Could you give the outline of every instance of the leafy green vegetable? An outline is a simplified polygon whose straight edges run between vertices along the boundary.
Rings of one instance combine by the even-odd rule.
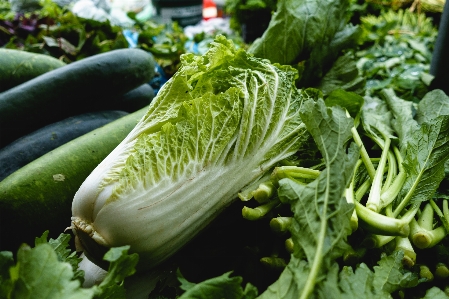
[[[82,287],[84,274],[78,269],[78,265],[81,260],[76,253],[70,249],[69,244],[71,236],[67,234],[62,234],[56,239],[47,240],[48,230],[40,238],[36,238],[35,247],[31,247],[25,244],[20,247],[17,254],[17,259],[15,263],[12,253],[6,251],[0,252],[0,293],[3,298],[59,298],[63,299],[88,298],[102,299],[107,298],[125,298],[125,290],[123,286],[124,279],[134,273],[138,258],[136,254],[127,255],[128,247],[113,248],[106,253],[104,258],[109,264],[108,272],[104,280],[98,285],[88,288]]]
[[[434,44],[436,39],[437,31],[430,18],[422,13],[414,13],[407,10],[401,10],[395,11],[391,9],[378,16],[368,15],[360,18],[363,34],[359,40],[361,45],[356,54],[358,60],[357,64],[363,76],[367,79],[366,88],[367,95],[378,96],[380,91],[387,88],[392,88],[399,97],[407,100],[417,102],[429,91],[427,78]]]
[[[341,50],[355,45],[359,34],[358,27],[348,24],[348,18],[346,12],[350,2],[345,0],[337,1],[292,1],[279,1],[275,12],[267,29],[261,37],[253,42],[248,51],[258,57],[269,59],[273,63],[296,65],[301,62],[306,64],[299,85],[309,87],[311,82],[321,77],[339,55]]]
[[[301,115],[319,148],[325,160],[326,168],[316,180],[306,185],[299,184],[289,179],[282,179],[279,183],[278,195],[282,202],[291,204],[294,215],[294,220],[290,229],[294,243],[295,251],[289,263],[278,280],[262,294],[260,298],[307,298],[317,292],[326,293],[327,283],[323,283],[320,277],[332,268],[336,259],[340,257],[348,246],[346,239],[351,230],[349,221],[353,208],[343,197],[345,187],[351,177],[357,156],[353,146],[348,156],[345,150],[345,146],[351,135],[351,121],[342,109],[324,107],[322,100],[315,103],[309,99],[304,105]]]
[[[86,255],[96,263],[101,263],[89,249],[93,247],[113,247],[130,245],[133,252],[139,252],[141,269],[150,269],[176,252],[206,226],[228,205],[235,200],[239,191],[262,176],[280,161],[294,155],[309,137],[300,116],[301,107],[304,97],[293,85],[297,72],[289,66],[272,65],[267,60],[259,59],[247,54],[243,49],[236,49],[232,41],[218,35],[209,51],[202,56],[187,54],[182,56],[183,64],[176,74],[166,83],[152,102],[147,113],[125,139],[91,174],[81,186],[74,198],[72,208],[73,215],[72,222],[74,230],[87,250]]]
[[[249,299],[256,298],[258,293],[256,288],[250,284],[246,285],[245,289],[241,288],[242,278],[237,276],[230,277],[230,273],[226,273],[221,276],[209,279],[198,284],[190,283],[178,272],[178,276],[181,283],[181,287],[185,292],[179,297],[180,299],[189,298],[205,299],[212,298],[242,299]]]
[[[314,87],[322,91],[324,96],[328,96],[334,91],[339,90],[343,90],[353,92],[359,95],[364,95],[365,91],[365,84],[366,79],[360,75],[359,69],[357,68],[355,55],[351,52],[346,52],[345,54],[337,58],[330,69],[324,75],[320,80]]]

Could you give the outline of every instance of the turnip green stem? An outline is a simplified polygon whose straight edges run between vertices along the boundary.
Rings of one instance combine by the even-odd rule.
[[[364,227],[373,233],[382,235],[391,236],[400,236],[407,237],[410,231],[408,221],[401,219],[392,218],[375,212],[367,208],[358,202],[355,202],[356,211],[359,218],[365,224]]]
[[[291,225],[293,221],[293,218],[291,217],[278,217],[271,219],[270,224],[271,229],[277,232],[284,232],[289,231]]]
[[[364,257],[367,250],[367,248],[365,247],[360,247],[355,249],[351,247],[352,248],[347,249],[343,255],[343,262],[348,265],[354,265],[360,262],[360,260]]]
[[[367,208],[372,210],[375,212],[379,212],[381,208],[381,202],[380,198],[384,172],[388,156],[390,143],[391,143],[391,138],[386,138],[383,144],[383,148],[381,158],[376,170],[375,175],[372,181],[371,189],[369,195],[366,205]]]
[[[348,203],[354,204],[355,198],[353,189],[354,187],[353,181],[352,180],[350,184],[347,189],[346,187],[345,194],[345,196]],[[351,216],[350,220],[350,224],[352,232],[356,231],[358,227],[358,219],[356,210],[354,209]]]
[[[381,198],[382,206],[385,207],[393,202],[399,193],[405,181],[407,176],[405,172],[406,171],[400,171],[391,184],[381,195]]]
[[[434,276],[432,272],[428,266],[426,265],[420,265],[419,270],[419,276],[422,278],[426,279],[428,281],[432,281],[434,278]]]
[[[272,181],[267,181],[260,184],[259,184],[258,188],[252,192],[252,194],[255,200],[260,203],[265,203],[269,201],[271,197],[275,194],[275,186],[274,186]]]
[[[449,267],[444,263],[440,262],[436,264],[435,271],[435,278],[442,279],[447,279],[449,276]]]
[[[285,268],[287,264],[285,260],[285,259],[278,257],[264,257],[260,259],[260,262],[265,266],[271,269],[276,270],[281,270]]]
[[[434,215],[434,210],[431,204],[427,202],[421,212],[421,213],[418,218],[417,222],[420,227],[426,230],[431,230],[433,229]]]
[[[404,252],[404,256],[402,262],[404,265],[410,268],[414,266],[416,262],[416,253],[408,237],[397,237],[395,238],[396,244],[396,250],[400,250]]]
[[[316,179],[321,172],[318,170],[304,167],[294,166],[280,166],[275,168],[271,175],[273,181],[276,186],[278,181],[284,178],[289,178],[298,182],[306,184]]]
[[[410,236],[413,244],[417,247],[421,249],[430,248],[437,244],[447,235],[446,231],[442,225],[432,230],[423,229],[414,218],[410,223]]]
[[[394,237],[396,236],[389,236],[374,234],[367,234],[363,240],[362,244],[367,248],[379,248],[387,244],[396,238]]]
[[[351,132],[354,140],[360,149],[360,155],[363,162],[364,163],[369,175],[371,180],[373,180],[375,175],[375,169],[371,161],[368,153],[360,136],[355,126],[351,127]],[[350,116],[348,111],[346,111],[346,115],[349,119]]]
[[[383,184],[381,192],[385,191],[392,183],[396,175],[397,175],[398,169],[395,156],[392,150],[390,149],[388,152],[387,160],[388,162],[388,168],[387,175]]]
[[[245,219],[252,220],[257,220],[263,217],[264,216],[276,206],[280,203],[279,199],[273,199],[267,203],[259,206],[255,208],[243,207],[242,211],[242,215]]]
[[[285,246],[286,250],[290,253],[293,253],[294,251],[294,243],[292,239],[293,238],[289,238],[285,240]]]
[[[443,200],[443,213],[434,201],[435,200],[431,199],[430,198],[429,203],[432,207],[435,213],[439,216],[440,220],[441,221],[443,226],[449,234],[449,217],[448,200]]]

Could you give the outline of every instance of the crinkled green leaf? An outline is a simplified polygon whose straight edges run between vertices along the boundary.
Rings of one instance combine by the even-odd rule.
[[[349,4],[346,0],[337,1],[297,0],[289,0],[285,1],[279,1],[275,12],[272,17],[268,27],[261,38],[255,40],[248,51],[258,57],[269,59],[272,63],[293,64],[303,60],[307,60],[306,74],[303,79],[309,81],[311,77],[318,78],[322,74],[324,65],[333,62],[341,49],[355,42],[358,31],[357,27],[347,24],[346,12]]]
[[[350,52],[348,52],[338,58],[332,65],[328,72],[322,77],[316,86],[316,88],[322,90],[323,94],[327,96],[333,91],[338,89],[342,89],[346,91],[351,91],[361,95],[365,94],[364,93],[364,89],[366,81],[365,77],[359,75],[359,71],[357,67],[354,55]]]
[[[423,123],[419,129],[411,133],[411,139],[409,137],[403,164],[404,168],[407,173],[407,178],[401,193],[403,195],[408,192],[412,192],[408,203],[414,203],[429,200],[432,196],[445,176],[444,165],[449,157],[449,115],[444,115],[433,119],[428,122]]]
[[[11,279],[9,270],[14,264],[14,260],[12,252],[8,251],[0,251],[0,298],[9,298],[9,294],[10,294],[13,288],[13,284]]]
[[[364,98],[361,96],[353,92],[346,91],[342,89],[336,89],[329,94],[325,101],[326,106],[333,106],[338,105],[347,110],[351,117],[356,118],[360,113],[364,103]]]
[[[422,99],[418,105],[418,110],[416,118],[418,123],[423,123],[428,121],[441,115],[449,115],[449,98],[444,91],[438,89],[428,92]]]
[[[367,266],[365,263],[361,263],[354,271],[352,267],[347,266],[343,267],[339,275],[340,280],[339,285],[345,298],[364,298],[369,299],[392,298],[389,294],[385,292],[381,289],[377,289],[373,284],[374,274]]]
[[[206,299],[215,298],[238,299],[252,299],[257,297],[257,289],[250,284],[246,285],[245,289],[242,288],[242,277],[238,276],[231,276],[231,272],[228,272],[220,276],[209,279],[197,284],[189,282],[178,272],[178,278],[181,283],[181,287],[185,292],[178,299]]]
[[[47,244],[51,245],[58,257],[59,261],[63,262],[67,262],[71,265],[74,270],[74,278],[79,279],[82,283],[84,280],[84,273],[80,270],[77,269],[81,259],[76,253],[75,251],[72,251],[69,243],[72,235],[61,233],[57,239],[48,239],[49,230],[48,230],[43,233],[41,237],[35,237],[35,247],[36,245],[49,243]]]
[[[375,137],[378,136],[382,141],[385,138],[396,138],[393,128],[391,126],[392,114],[385,102],[377,98],[373,97],[365,96],[365,102],[362,108],[362,116],[361,118],[363,127],[367,133]]]
[[[11,294],[11,298],[19,298],[23,299],[30,298],[37,299],[41,298],[82,299],[93,298],[94,292],[92,289],[83,289],[79,280],[73,280],[74,274],[72,267],[68,262],[60,262],[57,255],[50,244],[44,243],[37,245],[34,249],[24,244],[19,250],[17,256],[17,264],[10,269],[11,276],[14,286]]]
[[[325,107],[323,100],[318,99],[318,101],[308,100],[304,105],[301,116],[309,131],[312,135],[325,161],[326,169],[322,171],[317,179],[307,185],[302,185],[289,179],[282,179],[279,183],[278,196],[282,202],[291,204],[291,208],[294,213],[294,220],[291,229],[292,236],[295,246],[295,251],[289,263],[277,281],[273,284],[262,294],[260,298],[307,298],[326,285],[320,286],[322,275],[326,276],[335,263],[335,261],[348,247],[346,239],[351,230],[349,220],[354,207],[347,203],[343,193],[352,174],[355,162],[358,157],[358,151],[353,147],[346,151],[347,143],[351,135],[352,119],[347,117],[344,110],[339,107]],[[299,253],[303,251],[304,255]]]
[[[373,285],[376,290],[381,290],[390,294],[397,290],[404,288],[408,288],[416,286],[418,283],[418,276],[414,273],[410,271],[405,269],[402,263],[403,258],[404,254],[402,251],[396,251],[389,255],[385,255],[378,261],[378,265],[374,267],[375,275],[374,273]]]
[[[125,278],[134,274],[136,270],[136,266],[139,258],[137,253],[128,254],[129,246],[110,248],[104,256],[104,260],[109,261],[109,267],[105,278],[98,287],[94,287],[95,291],[95,298],[100,299],[125,298],[126,293],[124,287],[123,282]]]
[[[433,287],[432,287],[428,290],[427,291],[425,295],[422,299],[448,299],[449,297],[446,293],[439,288],[435,286]]]
[[[405,152],[407,141],[413,131],[417,130],[418,124],[414,118],[416,113],[413,102],[404,100],[396,96],[394,90],[390,88],[381,91],[381,94],[393,116],[391,120],[391,124],[395,131],[398,137],[399,141],[399,147],[401,151]]]

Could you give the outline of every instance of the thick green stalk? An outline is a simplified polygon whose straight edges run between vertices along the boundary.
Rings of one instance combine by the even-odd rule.
[[[388,162],[388,168],[387,175],[383,184],[381,192],[384,192],[392,183],[397,174],[398,170],[398,169],[395,156],[392,150],[390,149],[389,148],[387,160]]]
[[[395,238],[396,242],[396,250],[401,250],[404,252],[404,256],[402,261],[404,265],[405,265],[410,268],[414,266],[416,262],[416,253],[408,237],[397,237]]]
[[[383,144],[383,148],[381,158],[376,170],[374,178],[372,181],[372,183],[368,199],[366,205],[367,208],[375,212],[379,212],[382,207],[380,199],[384,173],[388,156],[390,143],[392,139],[386,138]]]
[[[434,246],[440,242],[447,235],[446,231],[442,225],[434,229],[431,230],[423,229],[414,218],[410,223],[410,237],[412,241],[415,246],[421,249],[430,248]]]
[[[445,279],[449,278],[449,267],[444,263],[440,262],[438,263],[437,264],[435,270],[435,277],[439,279]]]
[[[316,179],[321,172],[318,170],[304,167],[294,166],[280,166],[275,168],[271,175],[271,178],[274,184],[277,185],[279,181],[284,178],[289,178],[299,183],[306,184]]]
[[[256,201],[262,204],[268,202],[272,197],[275,193],[276,188],[275,187],[272,181],[267,181],[260,184],[259,184],[258,188],[252,192],[252,195]]]
[[[271,218],[270,225],[271,229],[277,232],[285,232],[289,231],[293,221],[293,217],[277,217],[272,219]]]
[[[355,202],[356,211],[359,218],[363,223],[365,228],[375,234],[390,236],[401,236],[405,237],[408,236],[410,230],[409,225],[407,220],[401,219],[391,218],[373,211],[367,208],[358,202]]]
[[[265,204],[259,206],[255,208],[243,207],[242,211],[242,215],[245,219],[252,220],[257,220],[263,217],[276,206],[281,202],[277,198]]]
[[[367,248],[379,248],[385,245],[395,239],[395,236],[389,236],[374,234],[367,234],[361,243]]]
[[[355,198],[354,192],[353,187],[354,189],[354,184],[352,180],[350,184],[347,189],[346,187],[345,194],[345,196],[348,203],[354,204]],[[350,224],[352,232],[356,231],[358,227],[358,219],[356,210],[354,209],[351,216],[350,220]]]
[[[391,184],[382,192],[381,197],[382,206],[385,207],[393,202],[401,190],[404,183],[407,177],[406,173],[402,165],[403,160],[398,148],[394,146],[393,148],[399,170],[398,174],[396,176]]]

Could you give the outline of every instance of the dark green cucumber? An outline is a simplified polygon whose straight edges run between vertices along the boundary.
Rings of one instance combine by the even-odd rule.
[[[0,93],[21,84],[47,72],[66,65],[63,61],[57,59],[51,56],[42,54],[28,52],[20,50],[0,48]]]
[[[29,163],[0,182],[0,250],[11,250],[15,252],[21,243],[33,244],[35,237],[41,235],[46,230],[50,230],[50,237],[55,238],[70,224],[72,198],[82,183],[91,172],[127,135],[135,126],[149,108],[145,107],[135,112],[125,116],[66,143]]]
[[[115,103],[115,99],[147,82],[155,75],[155,62],[153,57],[150,53],[140,49],[127,48],[112,51],[88,57],[48,72],[4,92],[0,94],[0,148],[22,136],[46,125],[77,114],[98,110],[106,110],[117,109],[107,104]]]
[[[107,111],[91,112],[67,118],[44,127],[26,135],[16,140],[4,147],[0,149],[0,181],[15,171],[50,151],[78,137],[104,125],[128,114],[127,112],[115,110]]]
[[[148,106],[151,102],[155,95],[154,89],[147,83],[146,83],[128,92],[122,96],[118,100],[115,106],[115,110],[116,109],[128,112],[133,112],[143,107]]]

